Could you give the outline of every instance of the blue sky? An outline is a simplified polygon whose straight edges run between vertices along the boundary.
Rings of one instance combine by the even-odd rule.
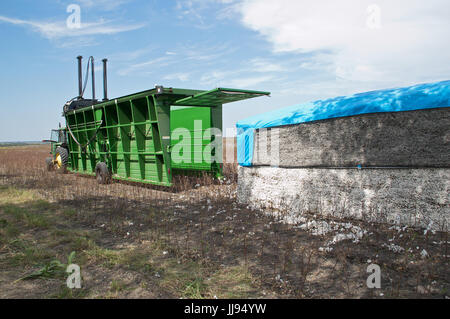
[[[224,127],[233,127],[237,120],[274,109],[308,101],[370,90],[444,80],[448,80],[450,72],[449,24],[450,4],[445,0],[396,0],[289,1],[285,0],[192,0],[188,1],[126,0],[40,0],[0,1],[0,35],[2,46],[0,53],[0,141],[40,140],[48,137],[50,129],[65,121],[61,116],[63,103],[77,94],[76,55],[95,56],[97,65],[97,97],[102,95],[101,72],[101,58],[109,58],[109,97],[115,97],[151,88],[156,84],[181,88],[210,89],[220,86],[271,91],[273,96],[228,104],[224,108]],[[78,4],[81,10],[81,29],[68,29],[66,22],[70,14],[66,8],[71,4]],[[85,95],[91,95],[89,85]]]

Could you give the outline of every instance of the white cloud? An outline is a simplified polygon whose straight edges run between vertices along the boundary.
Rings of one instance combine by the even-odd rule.
[[[203,74],[200,78],[200,83],[204,85],[214,86],[230,87],[247,88],[251,88],[261,83],[270,81],[274,79],[274,75],[265,75],[249,76],[249,74],[252,74],[251,69],[242,68],[239,69],[224,71],[223,70],[209,71]]]
[[[260,76],[258,77],[237,78],[236,78],[228,82],[226,82],[226,85],[233,87],[242,88],[246,89],[247,88],[251,88],[264,82],[266,82],[270,81],[274,79],[273,76]]]
[[[167,80],[177,80],[183,82],[185,82],[189,80],[190,76],[188,73],[173,73],[175,74],[170,74],[165,76],[164,79]]]
[[[76,0],[80,5],[82,8],[86,8],[84,7],[90,8],[94,7],[97,9],[101,9],[105,11],[108,11],[113,10],[124,4],[128,3],[132,0]]]
[[[177,79],[184,82],[191,78],[194,73],[199,73],[206,68],[210,68],[221,57],[234,51],[235,49],[230,47],[225,42],[218,45],[213,45],[208,42],[207,44],[185,45],[177,45],[171,51],[154,49],[158,52],[145,51],[139,52],[139,57],[134,64],[125,66],[119,70],[118,75],[125,76],[131,74],[138,75],[158,74],[159,71],[164,74],[177,75],[172,78]],[[118,55],[127,57],[128,53]],[[191,76],[189,78],[185,77],[187,73]],[[127,59],[128,62],[133,59]]]
[[[269,72],[282,72],[287,70],[287,68],[279,63],[275,63],[266,59],[259,58],[255,58],[250,61],[251,70],[258,72],[266,73]]]
[[[0,16],[0,22],[4,22],[20,26],[29,27],[34,31],[39,33],[47,39],[57,39],[67,37],[75,37],[97,35],[108,35],[130,31],[142,28],[145,24],[123,25],[113,25],[106,21],[102,21],[94,23],[81,23],[81,28],[74,29],[68,28],[65,21],[61,22],[44,22],[23,20],[19,19]]]
[[[144,62],[131,65],[128,67],[119,71],[119,75],[127,75],[133,72],[137,71],[141,71],[144,69],[148,69],[148,67],[152,67],[155,65],[159,65],[162,63],[166,64],[167,58],[165,57],[160,57],[155,59],[149,60]]]
[[[438,80],[448,78],[450,71],[450,13],[450,2],[446,0],[378,0],[374,2],[380,7],[380,29],[368,28],[367,21],[370,15],[367,10],[374,0],[328,0],[318,1],[300,0],[296,1],[282,0],[243,0],[238,6],[234,5],[241,15],[241,21],[247,27],[259,33],[272,44],[274,52],[322,53],[322,59],[303,66],[318,68],[322,64],[328,68],[332,66],[336,77],[346,80],[376,82],[392,81],[400,83]]]
[[[235,52],[236,48],[231,46],[229,43],[219,42],[219,44],[215,43],[199,44],[194,45],[182,46],[176,50],[181,52],[188,60],[205,61],[210,61],[217,60],[221,57],[226,56],[234,52]]]
[[[130,51],[122,51],[107,55],[109,56],[109,60],[117,62],[123,62],[130,63],[130,61],[134,61],[139,58],[148,54],[155,50],[155,47],[152,45],[150,45],[145,47]]]
[[[140,74],[145,73],[150,73],[153,68],[157,67],[166,66],[170,64],[171,63],[168,57],[167,56],[163,56],[163,57],[154,58],[150,60],[148,60],[144,62],[134,64],[127,67],[123,69],[119,70],[118,74],[122,76],[125,76],[136,72]]]
[[[200,79],[200,82],[204,84],[216,83],[220,83],[224,81],[225,79],[230,78],[236,77],[242,73],[242,70],[226,71],[216,70],[212,70],[214,71],[209,71],[202,75]]]
[[[196,27],[202,28],[206,28],[211,27],[205,24],[204,18],[201,13],[205,8],[209,4],[205,1],[191,0],[186,0],[184,1],[177,1],[176,5],[176,9],[179,13],[178,18],[182,20],[187,19],[196,22]]]
[[[56,47],[64,49],[72,49],[86,47],[91,47],[96,46],[100,44],[94,37],[80,37],[76,38],[70,38],[58,39],[55,43]]]

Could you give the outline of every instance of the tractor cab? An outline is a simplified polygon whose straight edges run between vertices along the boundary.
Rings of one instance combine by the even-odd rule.
[[[55,129],[51,130],[50,140],[43,140],[43,142],[50,143],[51,145],[50,153],[51,157],[46,158],[46,167],[48,171],[56,170],[60,170],[65,171],[68,164],[69,158],[68,146],[67,141],[68,141],[67,132],[65,128]]]

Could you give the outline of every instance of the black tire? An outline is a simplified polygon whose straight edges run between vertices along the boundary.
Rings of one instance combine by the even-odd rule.
[[[53,171],[55,167],[54,168],[54,163],[52,158],[51,157],[47,157],[49,158],[46,158],[45,163],[46,161],[46,167],[47,171]]]
[[[96,166],[95,170],[96,174],[96,178],[98,183],[101,184],[109,184],[111,181],[111,174],[106,163],[102,162],[99,162]]]
[[[55,151],[55,159],[57,159],[58,155],[60,156],[61,160],[61,165],[60,167],[57,163],[55,166],[57,170],[63,173],[66,173],[69,160],[69,153],[67,149],[63,147],[57,147]]]

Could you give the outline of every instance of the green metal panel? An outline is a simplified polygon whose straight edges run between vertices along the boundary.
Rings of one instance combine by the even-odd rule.
[[[218,88],[205,92],[199,93],[193,96],[178,100],[174,105],[193,106],[204,106],[208,107],[215,106],[219,106],[226,103],[234,102],[255,97],[262,96],[266,96],[270,95],[270,92],[255,91],[247,90],[243,90],[224,88]]]
[[[110,103],[103,103],[102,107],[86,108],[66,113],[66,121],[77,141],[84,147],[80,147],[71,135],[69,139],[69,145],[72,165],[70,170],[86,174],[94,174],[96,164],[101,161],[107,163],[115,179],[134,181],[169,186],[171,185],[170,159],[162,143],[161,133],[169,134],[169,126],[168,117],[164,119],[165,106],[166,102],[161,102],[152,95],[131,96],[127,99],[117,99]]]
[[[211,128],[211,123],[210,108],[196,108],[188,107],[184,108],[171,110],[170,122],[171,134],[172,166],[174,170],[199,170],[212,171],[212,164],[205,159],[203,155],[207,146],[211,143],[211,138],[205,137],[205,130]],[[181,128],[186,130],[190,135],[177,137],[176,130]],[[176,155],[180,155],[178,161]],[[177,154],[172,154],[175,150]],[[188,151],[188,154],[183,153]]]
[[[206,134],[210,128],[222,129],[222,104],[268,94],[268,92],[250,91],[221,88],[209,91],[164,88],[162,93],[153,89],[111,100],[91,106],[65,112],[66,125],[69,132],[68,141],[70,160],[69,170],[84,174],[95,175],[95,168],[98,162],[106,162],[114,179],[140,182],[168,186],[172,185],[172,175],[187,170],[216,172],[220,176],[222,167],[219,160],[213,161],[216,154],[222,156],[222,138],[221,133]],[[177,128],[185,128],[192,137],[192,144],[186,149],[190,154],[191,162],[174,163],[171,153],[178,141],[171,141],[171,134]],[[209,148],[215,140],[216,149]],[[202,106],[184,108],[172,106]],[[201,127],[196,127],[197,121],[201,121]]]

